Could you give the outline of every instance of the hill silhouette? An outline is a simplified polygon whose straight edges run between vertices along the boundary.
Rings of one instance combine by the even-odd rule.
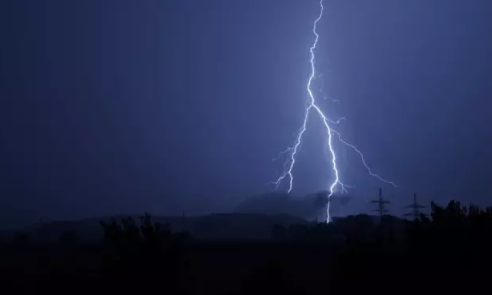
[[[251,239],[255,240],[262,239],[269,239],[271,235],[271,228],[277,224],[287,226],[291,224],[304,224],[308,221],[297,217],[285,214],[268,215],[264,214],[230,213],[192,217],[178,216],[154,216],[153,221],[165,224],[169,224],[173,230],[177,232],[186,231],[191,233],[195,239],[204,240],[236,240]],[[128,215],[116,215],[97,218],[91,218],[78,221],[54,222],[42,224],[32,228],[21,230],[9,230],[0,232],[0,238],[7,239],[11,239],[16,235],[22,232],[34,240],[50,242],[59,240],[62,235],[76,234],[79,239],[86,241],[101,241],[104,233],[100,226],[100,220],[107,222],[114,220],[118,220],[124,217],[131,217],[138,220],[140,215],[126,216]]]
[[[324,215],[326,206],[328,199],[328,192],[323,191],[303,196],[296,196],[291,194],[275,192],[252,197],[247,199],[237,206],[234,212],[243,213],[247,213],[273,215],[285,214],[308,220],[317,220],[320,216]]]

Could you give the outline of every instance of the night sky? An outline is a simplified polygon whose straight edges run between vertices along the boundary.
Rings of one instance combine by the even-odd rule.
[[[121,213],[198,214],[229,211],[247,197],[268,192],[275,188],[267,183],[274,180],[282,173],[283,160],[271,160],[292,143],[301,124],[307,97],[306,84],[309,73],[309,49],[314,37],[311,30],[319,8],[318,0],[77,0],[3,0],[0,7],[0,228],[27,225],[39,220],[70,219]],[[324,93],[316,93],[324,110],[334,119],[343,116],[347,118],[339,128],[346,140],[358,146],[374,171],[400,185],[397,191],[384,184],[383,189],[392,203],[388,208],[398,216],[416,190],[423,204],[433,200],[442,203],[454,197],[465,203],[492,204],[492,131],[492,37],[492,3],[488,0],[325,0],[325,14],[319,25],[320,43],[316,53],[318,73],[323,73]],[[327,188],[332,176],[326,158],[325,137],[319,120],[313,116],[297,161],[293,194],[299,195]],[[375,197],[380,183],[367,175],[356,154],[338,145],[343,181],[354,186],[352,212],[368,212],[371,208],[365,202]],[[322,99],[324,95],[339,100],[337,104]]]

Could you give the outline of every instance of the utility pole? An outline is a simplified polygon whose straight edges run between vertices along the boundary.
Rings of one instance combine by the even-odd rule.
[[[410,208],[412,209],[411,212],[405,214],[402,216],[409,216],[414,218],[412,219],[418,219],[421,215],[420,209],[425,208],[425,206],[419,204],[417,201],[416,193],[414,193],[413,199],[413,203],[407,206],[404,207],[406,208]]]
[[[379,212],[380,217],[382,218],[384,214],[388,212],[385,207],[385,204],[389,204],[390,202],[386,200],[383,199],[382,194],[382,190],[383,189],[379,188],[379,196],[377,200],[373,200],[369,202],[372,203],[374,203],[378,205],[378,208],[372,211],[376,211]]]

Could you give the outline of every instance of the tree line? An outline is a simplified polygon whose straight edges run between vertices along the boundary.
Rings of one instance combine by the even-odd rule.
[[[349,216],[328,224],[318,223],[273,227],[271,241],[256,245],[244,244],[241,249],[230,253],[248,253],[262,265],[235,290],[231,290],[231,294],[250,293],[270,289],[282,293],[303,292],[311,288],[323,288],[334,293],[348,293],[377,288],[378,293],[385,293],[381,286],[392,284],[409,292],[420,292],[423,284],[437,292],[456,291],[458,287],[451,283],[468,282],[466,278],[473,278],[467,288],[479,286],[486,281],[477,281],[486,273],[486,267],[491,261],[492,207],[465,206],[456,201],[451,201],[445,207],[432,203],[430,216],[422,215],[412,220],[404,220],[390,216],[379,218],[366,215]],[[100,258],[97,266],[83,270],[84,274],[68,271],[67,258],[79,255],[81,241],[72,233],[65,233],[61,236],[59,245],[73,250],[48,270],[49,275],[42,274],[42,270],[35,271],[39,284],[49,282],[58,269],[63,282],[73,285],[84,280],[83,275],[91,276],[78,290],[86,292],[84,287],[100,285],[103,292],[133,293],[158,289],[164,293],[177,294],[195,293],[200,276],[212,276],[220,260],[230,260],[231,269],[225,269],[224,273],[235,271],[234,260],[240,260],[239,254],[220,256],[228,249],[224,246],[212,245],[202,245],[187,232],[173,232],[170,225],[153,222],[151,216],[147,214],[139,219],[129,217],[100,222],[104,235],[104,242],[95,251]],[[26,248],[25,254],[32,252],[34,242],[25,235],[18,235],[11,241],[1,243],[0,254],[9,244],[16,252]],[[198,273],[194,270],[199,262],[194,261],[194,251],[214,248],[226,250],[210,251],[214,255]],[[16,273],[14,265],[6,265],[7,258],[0,261],[1,271],[11,276],[25,277],[25,271]],[[313,264],[311,268],[294,275],[298,270],[295,263]],[[260,257],[261,248],[270,248],[272,254]],[[300,262],[294,262],[293,255],[301,257]],[[46,288],[52,291],[52,285],[47,284]],[[321,280],[313,280],[320,275]],[[320,254],[313,254],[317,250]]]

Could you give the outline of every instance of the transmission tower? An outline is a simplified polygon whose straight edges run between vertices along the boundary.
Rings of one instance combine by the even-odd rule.
[[[386,200],[383,199],[382,194],[382,190],[383,189],[379,188],[379,196],[377,200],[374,200],[370,201],[370,203],[374,203],[378,205],[378,208],[372,211],[376,211],[379,212],[380,217],[384,217],[382,216],[389,211],[385,209],[385,204],[389,204],[390,202]]]
[[[417,219],[422,215],[420,211],[420,209],[425,208],[425,206],[421,205],[417,202],[417,197],[415,192],[413,198],[413,203],[407,206],[404,207],[407,208],[411,208],[412,210],[412,211],[403,215],[404,216],[409,217],[413,217],[413,219]]]

